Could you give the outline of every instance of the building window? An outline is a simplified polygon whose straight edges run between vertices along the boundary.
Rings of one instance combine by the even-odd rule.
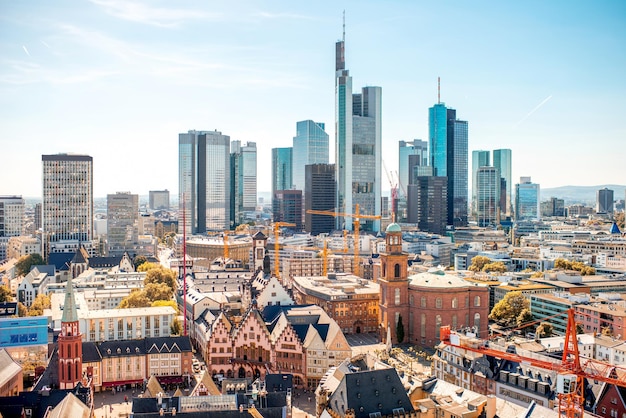
[[[474,301],[474,306],[476,307],[480,307],[481,305],[481,303],[480,296],[475,296]]]
[[[426,308],[427,306],[427,298],[423,296],[422,295],[420,305],[422,308]]]
[[[394,296],[395,301],[395,305],[400,305],[401,301],[400,293],[400,289],[395,289]]]
[[[436,298],[436,308],[441,309],[442,307],[442,298]]]
[[[395,278],[399,278],[400,276],[400,266],[399,264],[395,264],[394,269],[394,276]]]
[[[458,307],[458,300],[456,297],[452,299],[451,307],[454,309],[457,309]]]
[[[426,336],[426,316],[425,314],[421,314],[420,323],[420,336],[423,338],[427,337]]]
[[[436,339],[440,339],[440,329],[442,322],[441,315],[436,315],[436,329],[435,327],[436,335]]]
[[[476,327],[477,331],[480,329],[480,314],[478,313],[477,312],[474,316],[474,326]]]

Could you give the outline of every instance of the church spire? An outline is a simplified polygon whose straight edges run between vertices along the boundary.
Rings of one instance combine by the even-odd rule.
[[[73,288],[72,279],[69,277],[66,286],[63,313],[61,322],[63,323],[78,322],[78,317],[76,303],[74,295]]]

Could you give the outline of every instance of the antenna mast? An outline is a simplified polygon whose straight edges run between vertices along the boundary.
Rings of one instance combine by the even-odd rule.
[[[187,291],[186,276],[187,278],[186,269],[187,260],[186,251],[186,217],[185,198],[185,194],[183,191],[183,296],[184,318],[184,326],[183,335],[187,337],[187,310],[186,297]]]
[[[440,101],[440,77],[438,77],[438,104],[442,103]]]
[[[342,40],[345,44],[345,10],[343,10],[343,27]]]

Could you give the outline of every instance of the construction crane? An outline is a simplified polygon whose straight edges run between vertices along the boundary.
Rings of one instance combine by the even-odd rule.
[[[228,235],[230,231],[226,230],[223,233],[223,253],[224,263],[226,263],[226,261],[229,257],[229,237]]]
[[[288,248],[297,250],[310,251],[315,251],[322,254],[323,262],[323,266],[322,275],[325,276],[327,275],[328,255],[333,252],[327,248],[327,239],[324,239],[322,248],[316,247],[317,246],[312,247],[300,246],[285,246],[282,248]]]
[[[444,345],[522,364],[526,364],[552,371],[557,372],[558,408],[560,414],[568,418],[582,418],[584,411],[584,379],[596,380],[619,386],[626,387],[626,368],[601,362],[597,360],[585,358],[580,358],[576,336],[575,309],[571,308],[567,311],[568,319],[565,337],[564,348],[561,361],[544,360],[498,350],[489,347],[484,340],[462,338],[451,332],[450,326],[444,326],[440,328],[440,338]]]
[[[279,233],[281,227],[292,227],[297,225],[292,223],[280,222],[274,222],[273,226],[274,236],[274,247],[275,257],[274,261],[275,265],[275,277],[280,279],[280,267],[279,258],[280,260],[279,253],[280,249],[279,240]]]
[[[355,214],[330,211],[312,210],[307,210],[307,213],[321,215],[326,215],[336,217],[351,217],[355,220],[353,221],[354,229],[354,260],[353,271],[356,276],[360,276],[359,255],[359,247],[360,243],[359,239],[360,225],[360,219],[381,220],[381,215],[364,215],[360,214],[359,204],[355,204]]]
[[[393,176],[391,172],[387,169],[386,165],[383,159],[383,167],[388,180],[390,185],[391,197],[392,221],[392,222],[396,222],[397,213],[398,209],[398,184],[393,181]]]

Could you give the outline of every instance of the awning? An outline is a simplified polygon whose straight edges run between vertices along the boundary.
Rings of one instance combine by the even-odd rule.
[[[143,384],[144,379],[139,379],[137,380],[116,381],[110,382],[104,382],[102,383],[102,387],[108,387],[119,386],[129,384]]]
[[[183,377],[181,376],[156,376],[159,383],[169,384],[174,383],[182,383],[183,381]]]

